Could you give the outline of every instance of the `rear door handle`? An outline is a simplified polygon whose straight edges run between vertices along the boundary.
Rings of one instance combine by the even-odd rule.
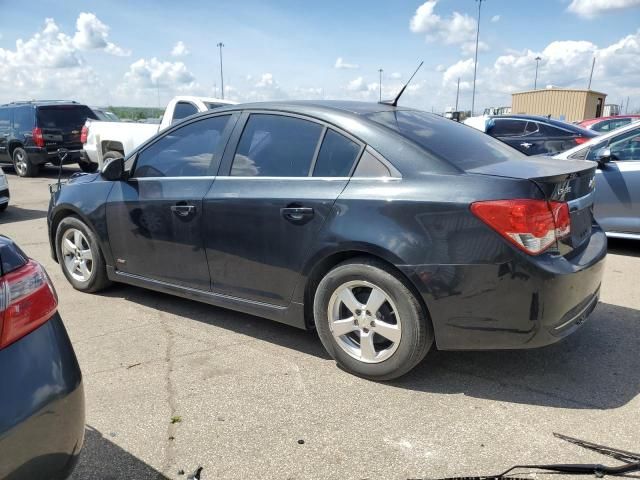
[[[286,207],[281,209],[281,213],[284,218],[290,221],[296,222],[300,222],[305,221],[313,217],[314,213],[314,209],[309,207]]]
[[[181,217],[186,217],[190,215],[195,212],[196,208],[194,205],[188,205],[178,204],[170,207],[173,213]]]

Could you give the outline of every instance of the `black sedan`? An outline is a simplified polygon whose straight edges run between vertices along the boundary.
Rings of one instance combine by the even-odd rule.
[[[576,125],[540,116],[526,115],[504,115],[500,116],[493,116],[486,133],[500,140],[527,155],[553,155],[564,151],[586,142],[597,136],[598,132],[586,129]]]
[[[76,177],[52,194],[48,217],[51,251],[70,283],[80,291],[97,292],[114,280],[257,315],[306,329],[316,329],[324,346],[342,367],[366,378],[389,379],[401,375],[419,363],[434,343],[439,349],[490,349],[535,347],[555,342],[576,329],[597,305],[607,241],[592,215],[594,163],[528,158],[485,134],[433,114],[388,105],[352,102],[288,102],[239,105],[192,116],[151,139],[126,159],[114,159],[99,173]]]
[[[30,259],[8,238],[0,235],[0,479],[61,480],[70,474],[79,456],[84,436],[84,397],[81,374],[74,352],[57,309],[58,300],[54,288],[42,266]]]

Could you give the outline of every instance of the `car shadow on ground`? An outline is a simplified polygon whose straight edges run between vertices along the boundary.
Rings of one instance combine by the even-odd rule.
[[[601,303],[582,328],[564,340],[548,347],[530,350],[467,352],[443,352],[433,349],[421,364],[407,375],[389,384],[399,388],[441,394],[463,394],[474,397],[516,403],[575,409],[613,409],[625,405],[640,393],[640,356],[637,349],[640,344],[640,311],[615,305]],[[105,295],[127,299],[132,302],[219,327],[325,359],[329,358],[315,333],[304,331],[264,319],[142,289],[123,285],[117,285],[106,291]]]
[[[47,210],[34,209],[30,209],[12,205],[10,202],[6,210],[0,214],[0,225],[5,224],[14,223],[36,219],[46,218],[47,214]]]
[[[636,257],[640,257],[640,241],[635,240],[608,238],[608,253],[622,255],[632,256]]]
[[[168,477],[117,445],[106,436],[88,425],[85,429],[85,441],[79,461],[70,479],[126,479],[153,480],[168,480]]]
[[[52,165],[46,165],[41,168],[37,176],[39,178],[58,179],[59,167]],[[60,175],[62,179],[66,179],[73,174],[81,171],[76,165],[72,164],[63,166],[62,171]],[[4,172],[8,175],[10,184],[9,183],[10,190],[12,182],[20,181],[22,180],[15,172],[13,166],[7,166],[3,165],[2,168]]]

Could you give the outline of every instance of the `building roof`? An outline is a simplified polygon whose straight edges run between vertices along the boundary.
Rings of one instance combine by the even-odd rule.
[[[591,93],[603,96],[607,96],[606,93],[593,90],[589,89],[562,88],[552,87],[554,88],[547,88],[517,92],[512,93],[512,95],[516,95],[525,94],[547,92],[553,91],[558,92],[576,92]]]

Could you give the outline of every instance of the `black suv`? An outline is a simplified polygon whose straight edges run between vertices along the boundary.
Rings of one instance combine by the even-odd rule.
[[[541,116],[527,115],[503,115],[491,117],[493,122],[487,129],[487,133],[527,155],[554,154],[565,151],[587,141],[596,136],[597,132],[585,129],[579,126]]]
[[[14,102],[0,106],[0,163],[12,163],[17,174],[22,177],[36,177],[42,164],[48,163],[59,164],[58,149],[64,147],[69,151],[65,163],[77,163],[84,172],[93,172],[98,166],[81,158],[82,144],[80,140],[81,130],[87,118],[98,119],[90,108],[74,101],[28,101],[26,102]]]

